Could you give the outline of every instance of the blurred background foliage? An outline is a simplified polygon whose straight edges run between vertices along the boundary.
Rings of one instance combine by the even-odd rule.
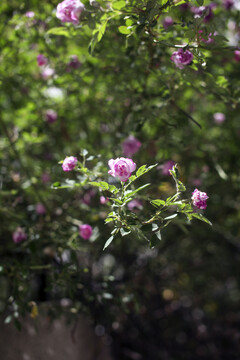
[[[158,1],[99,1],[100,9],[84,1],[86,11],[79,25],[63,24],[54,16],[58,1],[11,1],[1,1],[0,109],[0,157],[1,161],[0,176],[0,233],[1,243],[0,310],[9,312],[5,322],[13,321],[20,328],[19,316],[30,312],[37,322],[36,304],[45,303],[51,316],[56,317],[63,313],[72,318],[84,313],[90,316],[99,336],[106,334],[112,349],[114,359],[239,359],[240,315],[239,261],[240,257],[239,232],[239,169],[240,165],[239,148],[240,127],[239,122],[239,63],[233,55],[239,44],[240,28],[238,2],[227,8],[227,2],[203,3],[169,3]],[[122,143],[131,133],[142,143],[141,149],[132,157],[138,165],[160,163],[159,167],[146,175],[142,181],[152,182],[151,195],[164,199],[172,193],[174,186],[171,177],[163,174],[161,167],[169,159],[178,163],[183,183],[187,184],[188,196],[197,187],[209,195],[208,207],[204,214],[214,223],[212,228],[203,223],[176,220],[164,232],[158,247],[150,250],[147,244],[131,236],[117,238],[104,253],[102,248],[111,231],[111,226],[103,224],[109,207],[100,203],[100,193],[90,187],[54,190],[50,185],[59,181],[64,183],[81,179],[75,172],[64,174],[58,162],[68,155],[78,156],[84,148],[94,157],[87,162],[87,166],[100,172],[103,180],[108,179],[108,159],[122,156]],[[180,44],[188,44],[194,55],[194,62],[180,71],[170,59],[172,53]],[[90,224],[95,230],[89,242],[79,237],[77,226],[82,223]],[[27,233],[27,240],[17,245],[12,240],[12,234],[19,226]],[[44,69],[37,65],[37,54],[46,55],[52,74],[43,74]],[[199,39],[199,29],[208,40],[208,34],[216,32],[214,41],[208,44]],[[106,21],[106,30],[99,43],[93,35]],[[52,123],[47,121],[46,113],[50,108],[57,113],[57,120]],[[145,192],[142,197],[144,213],[151,214],[152,208],[144,202],[149,193]],[[73,55],[78,57],[80,64],[78,68],[68,67]],[[205,5],[204,15],[196,16],[192,9]],[[174,24],[164,28],[164,18],[171,15]],[[216,113],[225,114],[225,121],[216,122]],[[39,215],[36,204],[42,204],[46,211]],[[29,11],[36,13],[32,18],[25,15]]]

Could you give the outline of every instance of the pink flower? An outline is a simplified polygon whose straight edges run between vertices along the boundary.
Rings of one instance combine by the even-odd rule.
[[[62,167],[63,171],[67,172],[73,170],[75,167],[78,161],[76,157],[70,156],[71,157],[66,157],[64,161],[63,162]]]
[[[140,141],[135,138],[135,137],[131,135],[122,143],[122,147],[124,156],[131,156],[137,152],[141,146],[142,145]]]
[[[22,228],[18,227],[14,233],[13,232],[12,238],[14,243],[16,244],[20,243],[25,240],[27,239],[27,235]]]
[[[137,199],[134,199],[128,203],[127,206],[130,211],[133,211],[135,209],[141,210],[143,207],[142,201],[141,201]]]
[[[213,115],[214,121],[215,123],[220,124],[224,122],[226,118],[225,115],[225,114],[218,112]]]
[[[103,196],[100,197],[100,202],[102,205],[106,204],[109,200],[109,199]]]
[[[56,112],[54,110],[50,109],[48,109],[45,114],[46,121],[50,124],[55,122],[56,121],[58,116]]]
[[[93,197],[95,196],[95,190],[93,189],[91,189],[87,191],[86,192],[83,197],[82,199],[82,203],[87,204],[85,205],[90,205]]]
[[[208,37],[207,39],[203,38],[200,34],[199,36],[199,40],[207,44],[213,43],[214,42],[214,38],[212,38],[218,34],[216,32],[212,33],[214,34],[210,33],[206,36]],[[201,34],[203,33],[203,30],[199,30],[198,33]]]
[[[45,206],[41,203],[37,203],[39,204],[36,204],[35,209],[37,214],[40,215],[44,215],[46,212]]]
[[[169,175],[169,176],[171,175],[169,171],[169,170],[173,169],[172,168],[175,164],[175,162],[171,160],[167,161],[162,165],[158,167],[158,168],[162,170],[162,174],[165,176]]]
[[[46,80],[50,77],[54,75],[55,74],[55,70],[48,66],[44,68],[41,73],[43,79]]]
[[[112,159],[108,161],[109,168],[111,169],[107,172],[111,175],[120,179],[120,181],[126,182],[128,180],[132,173],[136,168],[136,164],[131,159],[120,157],[122,158]]]
[[[234,4],[234,0],[225,0],[223,1],[223,5],[227,11],[228,10],[229,10],[233,8]]]
[[[235,50],[234,53],[234,59],[236,62],[240,62],[240,50]]]
[[[64,1],[58,4],[57,8],[56,17],[60,19],[63,22],[69,22],[74,24],[78,24],[80,15],[83,11],[85,9],[84,5],[79,1],[81,0],[64,0]]]
[[[25,16],[29,18],[33,18],[35,15],[36,14],[32,11],[29,11],[25,13]]]
[[[174,52],[171,57],[171,59],[179,69],[182,69],[187,65],[191,63],[193,59],[193,55],[189,50],[183,51],[183,50],[181,47],[179,50]]]
[[[195,189],[193,193],[191,198],[193,202],[193,205],[201,209],[205,210],[207,206],[206,201],[208,198],[207,194],[204,192],[202,192],[197,189]]]
[[[77,56],[78,55],[73,55],[72,54],[71,59],[68,63],[67,66],[67,70],[68,72],[72,70],[70,69],[77,69],[81,67],[82,65],[82,64],[79,60]]]
[[[92,233],[92,228],[91,226],[87,224],[84,224],[79,226],[79,234],[84,240],[88,240],[91,237]]]
[[[163,25],[165,29],[166,29],[171,26],[172,26],[174,22],[172,18],[173,17],[167,16],[166,16],[163,21]]]
[[[48,60],[44,55],[40,54],[37,56],[37,62],[39,67],[46,65],[48,62]]]

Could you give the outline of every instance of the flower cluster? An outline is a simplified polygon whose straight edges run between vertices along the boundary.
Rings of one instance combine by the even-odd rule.
[[[207,206],[206,202],[208,198],[207,194],[204,192],[202,192],[197,189],[195,189],[193,193],[191,198],[193,202],[193,205],[199,208],[200,209],[205,210]]]
[[[107,172],[111,175],[120,179],[120,181],[126,182],[128,180],[132,173],[136,168],[136,164],[131,159],[120,157],[122,158],[112,159],[108,161],[109,168],[111,169]]]
[[[86,7],[79,1],[81,0],[64,0],[64,1],[58,4],[57,8],[56,17],[60,19],[63,22],[69,22],[74,24],[78,24],[80,15]]]
[[[181,48],[177,51],[173,52],[171,59],[179,69],[182,69],[187,65],[191,63],[193,59],[193,55],[189,50],[185,50],[185,51]]]

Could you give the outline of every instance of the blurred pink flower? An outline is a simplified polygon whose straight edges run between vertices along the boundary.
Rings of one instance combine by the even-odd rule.
[[[46,121],[50,124],[55,122],[56,121],[58,116],[56,112],[54,110],[50,109],[48,109],[45,114]]]
[[[29,18],[33,18],[35,15],[36,14],[32,11],[29,11],[25,13],[25,16]]]
[[[166,16],[163,21],[163,25],[165,29],[166,29],[171,26],[172,26],[174,22],[172,18],[173,17],[167,16]]]
[[[63,22],[69,22],[74,24],[78,24],[80,15],[83,11],[85,8],[84,4],[81,3],[80,0],[64,0],[64,1],[58,4],[57,7],[56,17],[60,19]]]
[[[44,55],[40,54],[37,56],[37,62],[39,67],[46,65],[48,62],[48,60]]]
[[[91,237],[92,233],[92,228],[91,226],[87,224],[84,224],[79,226],[79,234],[84,240],[88,240]]]
[[[133,211],[135,209],[139,209],[140,211],[143,207],[142,201],[137,199],[134,199],[128,203],[127,206],[130,211]]]
[[[162,170],[162,174],[165,176],[169,175],[169,176],[171,175],[169,171],[169,170],[173,169],[172,168],[175,164],[175,162],[171,160],[169,160],[167,161],[161,165],[157,168]]]
[[[79,60],[77,56],[78,55],[72,55],[71,58],[72,59],[68,62],[67,67],[67,72],[70,72],[72,68],[73,69],[77,69],[81,67],[82,65],[82,64]]]
[[[109,168],[111,169],[107,172],[111,175],[120,179],[120,181],[126,182],[128,180],[132,173],[136,168],[136,164],[132,161],[134,160],[126,158],[120,157],[122,158],[112,159],[108,161]]]
[[[43,183],[45,183],[49,182],[51,178],[49,174],[45,172],[45,173],[42,174],[41,179]]]
[[[55,70],[48,66],[44,68],[41,73],[43,79],[46,80],[50,77],[54,75],[55,74]]]
[[[13,242],[16,244],[20,243],[25,240],[27,239],[27,235],[22,228],[18,227],[15,231],[12,236]]]
[[[82,202],[87,205],[90,205],[91,203],[92,198],[95,196],[95,190],[93,189],[89,189],[91,190],[86,191],[82,199]]]
[[[220,124],[224,122],[226,118],[225,116],[226,115],[220,112],[218,112],[214,114],[213,117],[215,123]]]
[[[227,11],[228,10],[229,10],[233,8],[234,4],[234,0],[223,0],[223,5]]]
[[[76,157],[70,156],[71,157],[66,157],[64,161],[63,162],[62,167],[63,171],[68,172],[68,171],[72,171],[75,167],[76,166],[78,161]]]
[[[44,215],[46,212],[45,206],[41,203],[37,203],[39,204],[36,204],[35,209],[37,214],[40,215]]]
[[[106,204],[109,200],[109,199],[103,196],[100,197],[100,202],[102,205]]]
[[[235,50],[234,53],[234,59],[236,62],[240,62],[240,50]]]
[[[141,143],[139,140],[134,137],[135,136],[130,135],[122,144],[122,148],[124,156],[131,156],[137,152],[140,148],[142,144]]]

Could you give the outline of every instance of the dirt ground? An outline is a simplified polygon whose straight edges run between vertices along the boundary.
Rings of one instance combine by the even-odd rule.
[[[22,322],[22,330],[18,331],[13,324],[3,324],[3,316],[0,320],[0,360],[111,360],[107,339],[103,336],[96,336],[88,320],[84,316],[79,317],[75,324],[67,325],[63,318],[55,320],[51,323],[46,316],[39,315],[37,319],[25,318]]]

